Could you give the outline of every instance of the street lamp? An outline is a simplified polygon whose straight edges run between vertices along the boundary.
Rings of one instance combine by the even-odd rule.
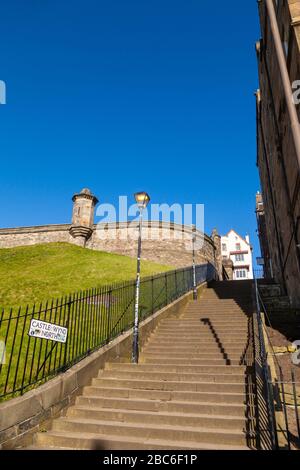
[[[138,241],[137,264],[136,286],[135,293],[135,311],[134,320],[133,339],[132,358],[132,362],[136,364],[138,363],[139,355],[139,346],[138,342],[139,338],[139,307],[140,285],[140,276],[141,254],[142,232],[142,215],[143,211],[147,206],[150,200],[149,195],[145,192],[139,192],[134,194],[135,200],[138,207],[140,213],[139,220],[139,232]]]
[[[196,228],[197,227],[193,226],[192,244],[193,256],[193,299],[196,300],[197,300],[197,290],[196,275],[196,271],[195,254],[195,250],[196,232]]]

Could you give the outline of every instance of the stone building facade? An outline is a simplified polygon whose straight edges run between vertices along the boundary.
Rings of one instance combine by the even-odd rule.
[[[262,37],[256,44],[259,76],[259,89],[256,94],[257,122],[257,162],[261,179],[263,212],[258,215],[261,223],[263,214],[263,229],[266,237],[261,249],[267,258],[268,276],[272,274],[277,282],[281,283],[290,299],[292,306],[300,306],[300,198],[299,190],[300,184],[299,172],[300,156],[300,128],[299,123],[300,109],[294,93],[296,86],[299,91],[300,69],[300,0],[263,0],[258,2]]]
[[[136,258],[138,230],[138,222],[106,223],[94,224],[94,210],[98,200],[86,187],[80,193],[73,195],[73,211],[71,224],[66,224],[0,229],[0,248],[5,248],[55,242],[63,242],[75,244],[90,249],[115,253]],[[222,273],[220,238],[215,230],[211,237],[198,231],[194,232],[192,227],[177,224],[152,221],[144,221],[142,231],[143,240],[142,251],[143,259],[180,268],[192,265],[192,241],[195,234],[195,260],[198,265],[208,261],[217,266],[218,272]]]
[[[264,278],[273,278],[273,270],[268,241],[267,232],[266,220],[264,207],[262,195],[259,191],[256,195],[256,213],[258,230],[258,234],[261,250],[261,254],[264,261],[263,270]]]

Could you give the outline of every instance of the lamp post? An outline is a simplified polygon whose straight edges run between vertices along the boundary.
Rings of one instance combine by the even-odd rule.
[[[135,291],[135,307],[134,318],[133,339],[132,358],[132,362],[136,364],[138,363],[139,355],[139,308],[140,286],[140,275],[141,255],[142,233],[142,215],[143,211],[147,206],[150,200],[149,195],[145,192],[139,192],[134,195],[140,213],[139,216],[139,232],[138,241],[137,264],[136,284]]]
[[[196,228],[194,225],[193,227],[192,242],[193,260],[193,299],[196,300],[197,300],[197,290],[196,275],[196,271],[195,254],[195,250],[196,232]]]

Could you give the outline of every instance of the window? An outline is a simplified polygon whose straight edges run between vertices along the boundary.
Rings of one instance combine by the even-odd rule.
[[[227,246],[224,242],[222,245],[222,251],[227,251]]]
[[[247,278],[247,274],[246,270],[236,270],[236,279],[245,279]]]
[[[244,261],[244,254],[239,254],[235,255],[235,261],[237,262]]]
[[[241,245],[242,244],[238,243],[236,245],[236,251],[240,251],[241,249]]]
[[[283,29],[282,37],[283,39],[283,45],[285,53],[286,59],[288,58],[289,48],[289,29]]]

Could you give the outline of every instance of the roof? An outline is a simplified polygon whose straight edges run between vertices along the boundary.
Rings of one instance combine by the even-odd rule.
[[[224,236],[227,237],[228,237],[228,235],[232,232],[234,233],[241,239],[250,247],[251,247],[251,244],[243,237],[237,233],[234,229],[230,229],[228,233]]]

